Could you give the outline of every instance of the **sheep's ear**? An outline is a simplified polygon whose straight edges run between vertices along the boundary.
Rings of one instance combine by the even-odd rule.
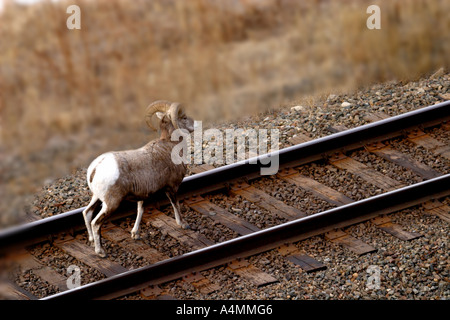
[[[157,117],[161,120],[162,120],[165,114],[164,112],[156,112]]]

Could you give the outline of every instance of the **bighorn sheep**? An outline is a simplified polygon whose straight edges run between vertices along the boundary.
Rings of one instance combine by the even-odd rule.
[[[155,112],[160,121],[161,136],[138,149],[132,150],[105,153],[96,158],[89,166],[87,172],[87,179],[88,185],[93,194],[91,201],[83,212],[84,218],[89,236],[89,241],[94,241],[95,251],[100,257],[105,257],[106,253],[101,244],[100,231],[101,225],[108,216],[117,209],[122,200],[126,199],[138,201],[137,217],[130,236],[134,239],[140,239],[140,224],[143,213],[143,201],[156,192],[162,190],[166,193],[173,207],[177,224],[184,228],[189,228],[188,224],[183,220],[180,214],[180,208],[176,193],[186,173],[186,164],[174,164],[171,158],[172,149],[179,141],[171,141],[171,134],[176,129],[184,129],[191,133],[194,129],[192,119],[186,116],[183,106],[178,103],[173,103],[166,101],[156,101],[148,106],[146,112],[146,121],[148,126],[154,130],[151,120]],[[103,207],[92,221],[93,212],[101,202]]]

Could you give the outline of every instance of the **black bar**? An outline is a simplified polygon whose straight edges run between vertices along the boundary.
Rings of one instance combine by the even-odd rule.
[[[239,257],[243,257],[272,249],[284,243],[296,241],[336,228],[345,226],[372,218],[378,215],[403,209],[431,199],[450,195],[450,174],[443,176],[366,199],[296,220],[224,242],[156,263],[150,266],[126,272],[113,277],[50,296],[44,299],[88,299],[113,298],[136,291],[149,285],[166,282],[180,277],[189,272],[203,270],[226,263]]]

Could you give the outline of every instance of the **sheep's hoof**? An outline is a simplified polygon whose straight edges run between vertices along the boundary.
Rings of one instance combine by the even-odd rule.
[[[96,254],[102,258],[106,258],[107,256],[107,252],[102,248],[98,249],[95,249]]]
[[[140,233],[137,233],[131,232],[131,238],[135,240],[140,240],[141,238]]]
[[[179,225],[184,229],[187,230],[187,229],[191,229],[189,224],[185,222],[183,222]]]

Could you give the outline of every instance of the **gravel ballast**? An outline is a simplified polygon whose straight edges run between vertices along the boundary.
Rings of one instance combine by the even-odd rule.
[[[422,208],[410,208],[391,215],[392,221],[403,226],[405,230],[421,233],[423,237],[410,241],[402,241],[384,232],[368,221],[345,229],[346,232],[378,249],[375,253],[359,256],[340,246],[325,240],[323,236],[316,236],[295,244],[302,251],[326,265],[327,270],[307,273],[287,260],[275,250],[254,256],[247,259],[254,265],[277,278],[279,282],[259,289],[223,266],[202,272],[210,281],[220,285],[219,291],[203,295],[190,284],[183,281],[174,281],[160,286],[164,291],[178,299],[450,299],[449,273],[448,223],[435,216],[426,214]],[[280,149],[291,145],[287,140],[299,132],[314,138],[330,135],[328,128],[332,125],[343,125],[350,128],[368,123],[364,118],[367,113],[382,112],[392,116],[444,101],[450,93],[450,74],[445,74],[436,78],[431,77],[405,84],[394,82],[377,85],[349,94],[331,94],[310,105],[294,105],[277,109],[256,117],[247,118],[232,124],[221,124],[217,129],[234,128],[259,128],[280,130]],[[91,195],[85,180],[86,168],[82,168],[72,175],[54,181],[44,186],[29,206],[29,212],[44,218],[88,205]],[[386,192],[348,172],[321,161],[298,168],[301,174],[314,179],[344,194],[355,201]],[[334,207],[325,201],[286,182],[269,177],[264,177],[249,184],[310,215]],[[218,194],[212,194],[204,197],[232,214],[245,219],[261,228],[265,228],[282,223],[286,220],[237,196]],[[386,175],[407,185],[422,181],[421,177],[412,172],[364,150],[357,150],[347,155]],[[183,205],[184,217],[191,227],[216,243],[237,237],[236,233]],[[391,146],[443,174],[450,173],[450,161],[423,148],[401,139],[392,139]],[[174,239],[151,226],[143,224],[141,234],[144,242],[170,257],[188,252],[189,248],[182,246]],[[44,244],[33,249],[31,253],[37,257],[50,255],[55,257],[45,262],[64,276],[67,266],[79,263],[60,250]],[[110,258],[128,268],[136,268],[148,264],[144,259],[130,255],[116,245],[104,239],[104,244]],[[54,293],[57,289],[43,283],[30,270],[15,279],[18,284],[40,297]],[[82,284],[104,277],[99,273],[86,266],[82,266]],[[450,136],[448,131],[438,127],[426,131],[433,137],[448,144]],[[380,272],[380,288],[369,289],[368,280],[374,269]],[[128,228],[134,224],[134,216],[114,222],[120,227]],[[172,207],[167,207],[160,209],[173,218]],[[130,299],[141,299],[137,293],[126,297]],[[81,239],[87,243],[86,234],[80,234]],[[450,204],[448,197],[444,202]]]

